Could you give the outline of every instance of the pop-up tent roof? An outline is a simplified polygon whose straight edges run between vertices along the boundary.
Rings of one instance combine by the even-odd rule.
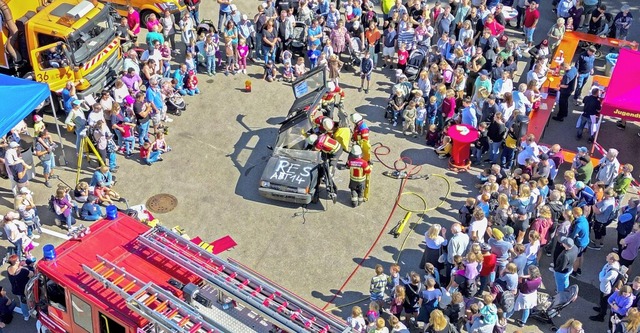
[[[8,132],[23,119],[29,115],[37,106],[50,97],[50,91],[47,84],[37,82],[5,75],[0,75],[0,135],[4,135]]]
[[[640,76],[640,52],[622,48],[620,52],[614,69],[611,78],[602,107],[602,115],[614,117],[630,121],[640,121],[640,84],[637,83]]]

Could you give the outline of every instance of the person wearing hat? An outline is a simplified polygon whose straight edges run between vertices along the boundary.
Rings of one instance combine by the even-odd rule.
[[[81,107],[83,101],[75,98],[72,102],[72,109],[68,114],[65,120],[65,125],[70,132],[72,128],[76,135],[76,154],[79,154],[79,150],[81,146],[81,141],[83,137],[82,133],[87,125],[87,119],[84,112]]]
[[[249,50],[255,49],[254,41],[253,38],[255,38],[255,29],[253,23],[249,20],[247,15],[243,14],[240,21],[237,24],[238,29],[241,39],[245,39],[245,43],[249,48]],[[251,61],[253,61],[251,54],[251,52],[249,52],[248,56]]]
[[[500,273],[506,266],[509,262],[510,254],[515,254],[513,247],[513,244],[505,240],[503,231],[497,228],[491,228],[490,231],[490,237],[487,243],[491,246],[491,251],[496,257],[496,272]]]
[[[580,54],[576,62],[576,66],[578,73],[576,88],[574,94],[574,99],[577,106],[580,106],[582,101],[582,91],[584,86],[591,75],[593,75],[594,69],[595,53],[597,50],[594,46],[590,46],[588,49]]]
[[[364,196],[366,188],[366,180],[369,176],[371,172],[371,167],[368,162],[362,159],[362,150],[360,146],[355,143],[352,148],[346,165],[350,172],[350,177],[349,188],[351,191],[351,201],[353,207],[357,207],[364,202]]]
[[[581,163],[579,158],[584,156],[589,157],[588,151],[587,147],[577,147],[576,154],[573,160],[571,165],[571,169],[575,171],[576,170],[583,165]]]
[[[491,92],[492,90],[492,85],[491,81],[489,77],[489,73],[486,69],[482,69],[478,74],[479,74],[474,83],[473,98],[474,101],[480,100],[484,100],[484,99],[480,94],[480,88],[485,88],[487,92]]]
[[[39,234],[42,234],[40,219],[38,216],[35,202],[33,198],[33,193],[26,187],[20,188],[19,195],[15,199],[14,204],[15,208],[19,211],[20,217],[27,225],[27,236],[33,239],[41,238],[39,236],[32,233],[35,228]]]
[[[590,243],[588,247],[595,250],[600,250],[603,246],[603,238],[606,234],[606,227],[615,219],[616,207],[615,192],[611,187],[604,190],[604,198],[593,206],[594,218],[595,222],[593,226],[595,240]]]
[[[499,111],[499,106],[496,102],[496,98],[494,94],[490,93],[487,97],[482,104],[481,118],[479,122],[483,122],[490,123],[494,121],[494,117]],[[504,135],[505,133],[501,133]],[[505,131],[506,133],[506,126]],[[497,140],[500,141],[502,140]]]
[[[36,115],[33,116],[34,126],[33,124],[34,132],[34,136],[37,138],[44,128],[45,130],[45,125],[41,116],[36,114]]]
[[[480,285],[478,291],[475,295],[477,297],[481,296],[484,292],[485,288],[494,282],[495,278],[497,263],[497,256],[492,252],[492,248],[488,243],[483,243],[480,245],[481,249],[481,253],[483,257],[482,267],[479,273]]]
[[[633,17],[630,12],[630,6],[626,4],[621,7],[620,12],[616,15],[613,22],[615,26],[615,38],[617,39],[626,40],[629,29],[631,24],[633,20]]]
[[[593,170],[593,165],[589,156],[585,154],[585,155],[578,157],[578,161],[580,165],[579,167],[575,169],[575,176],[576,180],[586,183],[590,183],[592,178]]]
[[[101,208],[97,203],[97,198],[93,195],[89,195],[86,202],[82,206],[80,215],[83,220],[90,221],[96,221],[103,217],[103,213],[102,213]]]
[[[579,249],[575,246],[573,238],[563,237],[560,240],[560,245],[562,246],[562,250],[555,260],[553,270],[556,287],[556,292],[561,292],[566,290],[569,286],[569,277],[573,270],[573,264],[577,259]]]
[[[231,11],[229,15],[231,21],[233,21],[235,26],[239,25],[238,24],[242,19],[242,15],[235,4],[231,4],[229,8],[230,8]]]
[[[551,168],[550,161],[549,157],[547,153],[542,153],[539,157],[539,161],[534,167],[532,179],[535,180],[546,178],[548,179],[550,174]]]
[[[574,184],[576,194],[576,199],[574,202],[574,206],[582,208],[584,212],[585,216],[589,216],[591,212],[592,207],[595,203],[596,199],[595,191],[590,187],[586,185],[583,181],[579,181]]]

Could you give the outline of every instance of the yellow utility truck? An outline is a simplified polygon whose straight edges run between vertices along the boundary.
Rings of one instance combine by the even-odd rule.
[[[97,93],[115,80],[123,65],[123,61],[121,49],[108,6],[96,1],[78,0],[0,0],[0,12],[2,31],[0,35],[0,70],[11,75],[30,78],[40,82],[47,83],[52,91],[57,92],[61,91],[69,80],[75,84],[79,98]]]

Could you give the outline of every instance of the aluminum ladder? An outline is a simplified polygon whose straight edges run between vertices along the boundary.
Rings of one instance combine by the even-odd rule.
[[[133,311],[154,324],[160,326],[165,332],[192,333],[220,333],[225,331],[215,325],[204,320],[198,311],[166,290],[150,282],[145,284],[137,278],[112,262],[98,256],[99,263],[92,268],[82,264],[83,270],[106,288],[112,290],[125,300],[128,307]]]
[[[248,307],[276,326],[288,332],[341,333],[348,333],[352,332],[351,328],[345,323],[334,317],[267,279],[237,264],[224,260],[193,243],[167,228],[160,226],[156,226],[138,237],[138,242],[185,268],[201,278],[206,285],[216,288],[236,301]]]

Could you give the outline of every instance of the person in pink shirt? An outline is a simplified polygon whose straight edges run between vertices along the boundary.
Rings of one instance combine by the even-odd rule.
[[[160,21],[157,19],[156,15],[152,13],[147,16],[147,19],[145,23],[148,31],[152,31],[153,30],[155,26],[159,26],[162,28]]]
[[[136,47],[137,45],[138,47],[138,35],[140,32],[140,15],[132,6],[128,6],[128,14],[127,16],[129,28],[133,33],[134,35],[133,39]]]
[[[492,14],[489,14],[486,18],[485,22],[484,27],[489,29],[491,31],[491,35],[495,37],[501,35],[504,31],[505,30],[504,26],[497,22]]]
[[[397,53],[397,68],[403,71],[403,73],[406,68],[409,55],[408,51],[406,50],[406,46],[403,42],[403,44],[401,44],[399,49]]]
[[[243,37],[239,39],[239,44],[237,49],[238,53],[238,63],[239,69],[242,73],[246,74],[246,67],[247,57],[249,53],[249,48],[247,44],[246,46],[246,41]]]

